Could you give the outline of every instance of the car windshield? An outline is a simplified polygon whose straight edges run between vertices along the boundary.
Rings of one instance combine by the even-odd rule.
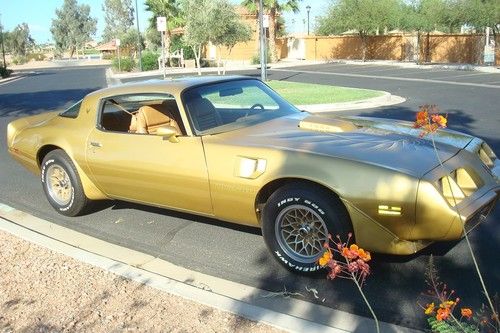
[[[259,80],[253,79],[240,79],[194,87],[182,93],[182,99],[189,116],[194,132],[199,135],[222,133],[264,122],[275,118],[301,111],[292,105]]]

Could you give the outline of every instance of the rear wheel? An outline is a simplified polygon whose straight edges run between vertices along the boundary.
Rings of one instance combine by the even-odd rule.
[[[49,152],[42,161],[41,170],[41,179],[44,191],[49,202],[59,213],[68,216],[76,216],[82,213],[89,203],[89,199],[85,195],[77,170],[72,161],[64,151],[59,149]]]
[[[321,269],[317,262],[324,252],[324,243],[328,241],[328,235],[340,235],[344,238],[352,229],[348,215],[342,203],[329,192],[320,188],[306,187],[307,185],[296,184],[284,186],[271,195],[263,209],[262,222],[263,235],[266,243],[276,259],[288,269],[295,272],[310,273],[315,272]]]

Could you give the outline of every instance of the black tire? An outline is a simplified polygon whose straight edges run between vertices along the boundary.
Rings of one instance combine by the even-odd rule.
[[[334,237],[339,234],[343,239],[347,238],[347,234],[352,231],[352,226],[347,212],[341,201],[328,191],[306,184],[291,184],[283,187],[274,192],[265,204],[262,215],[262,232],[266,244],[277,260],[288,269],[294,272],[305,274],[313,274],[321,269],[317,262],[324,252],[323,244],[327,241],[329,233]]]
[[[41,166],[41,180],[44,191],[49,202],[60,214],[68,216],[76,216],[84,212],[90,201],[85,195],[78,173],[72,161],[69,157],[63,150],[58,149],[50,152],[44,157]]]

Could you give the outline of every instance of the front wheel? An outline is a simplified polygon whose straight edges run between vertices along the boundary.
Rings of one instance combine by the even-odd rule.
[[[345,208],[340,201],[329,192],[318,188],[306,188],[307,185],[293,185],[282,187],[272,194],[264,207],[262,217],[262,229],[264,240],[276,259],[288,269],[295,272],[312,273],[322,269],[318,264],[318,260],[324,252],[324,245],[328,240],[328,235],[339,235],[344,238],[353,230]]]
[[[65,152],[61,150],[53,150],[46,155],[42,162],[41,169],[41,180],[45,194],[50,204],[60,213],[67,216],[76,216],[82,213],[89,203],[89,199],[86,197],[76,168],[71,160]]]

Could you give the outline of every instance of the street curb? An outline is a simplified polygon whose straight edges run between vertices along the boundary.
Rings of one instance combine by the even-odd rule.
[[[328,63],[333,64],[337,63],[340,64],[355,65],[364,66],[371,66],[375,65],[380,66],[391,66],[403,68],[422,69],[426,69],[430,70],[435,69],[445,69],[461,71],[475,71],[489,73],[500,73],[500,67],[492,66],[483,66],[468,64],[447,64],[449,63],[437,64],[432,63],[426,64],[419,64],[412,62],[402,62],[386,60],[369,60],[364,62],[360,60],[334,60],[322,62],[328,64]]]
[[[383,92],[382,96],[361,100],[356,101],[327,104],[299,105],[295,106],[298,108],[306,111],[312,113],[334,112],[338,111],[355,110],[374,108],[383,106],[387,106],[399,104],[404,102],[407,100],[404,98],[399,96],[393,95],[387,92]]]
[[[326,332],[337,333],[346,332],[367,333],[375,331],[374,320],[297,299],[286,298],[279,293],[272,293],[248,286],[192,271],[146,254],[106,242],[41,219],[0,203],[0,229],[41,246],[154,288],[229,312],[291,332]],[[382,332],[416,333],[421,331],[411,329],[387,323],[380,322]]]
[[[18,80],[24,77],[26,75],[23,73],[12,73],[12,75],[6,78],[4,78],[0,79],[0,85],[7,83],[11,81]]]

